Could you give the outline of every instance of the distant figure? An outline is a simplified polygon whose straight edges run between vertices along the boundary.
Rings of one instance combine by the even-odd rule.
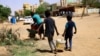
[[[34,22],[35,23],[30,26],[33,27],[31,26],[36,25],[35,29],[36,28],[38,28],[43,22],[39,15],[35,13],[31,12],[31,15],[33,19]],[[43,38],[42,37],[42,33],[44,35],[44,30],[43,26],[39,29],[38,33],[40,37],[41,40],[42,38],[44,40],[45,39],[43,35]]]
[[[72,12],[69,11],[67,15],[67,18],[68,22],[66,23],[65,28],[63,35],[65,38],[66,43],[65,44],[66,48],[65,46],[65,50],[67,50],[71,51],[72,49],[72,42],[73,30],[73,26],[75,29],[74,35],[75,33],[76,35],[77,29],[75,24],[72,20]],[[68,47],[68,43],[67,42],[69,38],[69,50]]]
[[[53,41],[54,33],[55,29],[58,36],[59,34],[57,28],[55,24],[55,22],[51,17],[50,11],[48,10],[44,12],[46,13],[45,14],[46,18],[44,19],[45,27],[45,35],[48,39],[48,42],[51,49],[51,52],[55,52],[53,51],[56,50],[56,47]],[[53,47],[54,47],[54,48],[53,49]]]
[[[11,22],[11,20],[12,16],[8,16],[8,21]]]
[[[12,24],[16,24],[16,19],[13,15],[11,19],[12,20],[10,20]]]

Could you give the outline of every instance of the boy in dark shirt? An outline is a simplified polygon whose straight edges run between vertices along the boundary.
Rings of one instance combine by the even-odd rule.
[[[76,35],[77,29],[75,24],[72,20],[72,12],[68,12],[67,17],[68,22],[66,23],[65,28],[63,35],[65,38],[66,43],[65,44],[66,48],[65,46],[66,51],[68,49],[70,52],[72,49],[72,42],[73,30],[73,26],[75,29],[74,35],[75,33]],[[67,41],[69,38],[69,50],[68,48]]]
[[[53,41],[54,33],[55,29],[58,36],[59,34],[57,28],[55,24],[55,22],[50,16],[50,11],[48,10],[46,11],[45,12],[46,19],[44,19],[45,27],[45,37],[49,38],[48,39],[48,42],[51,49],[51,52],[55,52],[53,51],[56,50],[56,47]],[[53,49],[53,47],[54,47],[54,48]]]
[[[56,47],[53,41],[54,31],[55,28],[57,35],[59,35],[57,28],[55,24],[55,22],[50,16],[50,11],[48,10],[46,11],[45,12],[46,19],[44,21],[46,30],[45,28],[45,35],[48,39],[49,44],[52,52],[54,51],[53,48],[54,47],[56,51]]]

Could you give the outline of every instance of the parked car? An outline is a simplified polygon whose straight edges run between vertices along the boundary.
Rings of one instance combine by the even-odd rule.
[[[24,19],[24,24],[33,24],[34,23],[32,17],[30,16],[26,16]]]
[[[20,21],[24,21],[24,18],[22,17],[19,18]]]

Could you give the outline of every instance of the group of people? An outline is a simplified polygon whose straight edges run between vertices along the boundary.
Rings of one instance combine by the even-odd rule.
[[[55,22],[53,18],[51,18],[51,15],[49,10],[46,10],[45,13],[45,17],[44,21],[42,20],[38,14],[31,12],[31,15],[33,19],[35,25],[39,26],[38,27],[36,30],[38,33],[40,37],[40,39],[45,39],[44,37],[47,37],[49,45],[51,49],[51,52],[56,52],[56,47],[53,41],[54,33],[55,30],[58,36],[59,34],[59,33],[56,26]],[[71,51],[72,49],[72,40],[73,32],[73,28],[75,28],[75,30],[74,34],[76,34],[77,30],[75,23],[72,21],[72,12],[69,11],[69,13],[68,11],[66,15],[68,22],[66,22],[64,33],[62,35],[65,39],[66,43],[65,44],[65,50],[67,50]],[[67,41],[69,38],[69,49],[68,46]],[[44,31],[43,24],[45,24],[45,29]],[[41,34],[45,35],[42,37],[44,38],[41,38]]]

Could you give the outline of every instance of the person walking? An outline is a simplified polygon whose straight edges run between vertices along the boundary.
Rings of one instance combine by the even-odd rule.
[[[50,11],[48,10],[46,10],[45,13],[46,18],[45,18],[43,23],[45,24],[45,37],[47,37],[49,45],[51,49],[52,54],[54,52],[56,52],[56,45],[55,45],[53,40],[54,34],[55,29],[58,36],[59,34],[57,28],[55,24],[55,22],[51,17]]]
[[[78,33],[77,32],[77,29],[74,21],[72,21],[72,13],[73,12],[69,11],[67,13],[67,21],[69,22],[66,22],[64,33],[61,35],[65,37],[65,42],[66,40],[65,47],[66,45],[65,50],[73,51],[72,50],[72,43],[73,31],[73,27],[75,30],[74,34]],[[67,42],[69,38],[69,49],[68,47],[68,43]]]

